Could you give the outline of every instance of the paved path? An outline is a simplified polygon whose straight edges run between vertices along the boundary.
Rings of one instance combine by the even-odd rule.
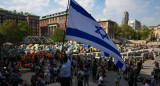
[[[21,77],[22,77],[23,80],[27,81],[28,85],[29,86],[31,85],[31,79],[32,75],[36,75],[34,74],[36,73],[30,72],[27,73],[23,73]]]
[[[113,71],[107,71],[106,74],[105,81],[104,82],[105,86],[115,86],[115,80],[114,82],[115,76],[115,72]],[[98,86],[97,81],[95,82],[92,81],[92,78],[90,74],[89,85],[90,86]],[[121,78],[120,82],[120,86],[128,86],[128,82],[122,78]],[[53,83],[48,85],[46,86],[61,86],[60,83]],[[77,86],[77,83],[75,77],[73,80],[72,86]],[[140,82],[139,81],[138,86],[143,86],[142,82]]]
[[[152,71],[153,71],[154,66],[155,68],[155,63],[154,65],[153,60],[149,60],[144,63],[143,64],[143,69],[141,71],[141,75],[142,75],[147,78],[149,78],[149,76],[150,76]],[[157,62],[160,63],[160,57],[159,55],[156,59]]]
[[[154,63],[153,65],[153,60],[149,60],[144,63],[143,64],[143,69],[141,70],[141,74],[139,75],[146,77],[144,78],[149,78],[149,74],[150,76],[152,71],[153,71]]]

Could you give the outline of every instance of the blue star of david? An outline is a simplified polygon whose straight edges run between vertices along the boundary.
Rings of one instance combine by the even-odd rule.
[[[100,34],[103,39],[106,38],[109,40],[109,38],[105,31],[104,31],[102,27],[95,26],[97,30],[95,32],[99,34]]]

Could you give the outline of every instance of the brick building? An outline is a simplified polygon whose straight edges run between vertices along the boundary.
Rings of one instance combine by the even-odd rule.
[[[32,30],[32,35],[35,36],[39,36],[39,16],[26,12],[21,12],[23,11],[19,12],[16,12],[16,10],[12,11],[7,10],[0,8],[0,26],[5,20],[10,19],[11,19],[18,23],[19,23],[20,20],[25,21],[27,21],[29,25]]]
[[[157,38],[157,41],[160,41],[160,24],[156,25],[158,26],[149,26],[149,29],[153,29],[154,30],[153,34],[155,34],[153,36]]]
[[[50,15],[42,16],[42,19],[41,17],[39,24],[40,22],[39,26],[40,24],[40,36],[51,37],[52,34],[55,28],[60,27],[64,29],[65,29],[66,14],[67,15],[69,14],[65,12],[67,11],[62,11],[64,12],[55,13]],[[116,23],[110,20],[102,19],[101,19],[97,20],[97,21],[111,38],[115,38],[114,37],[115,30],[114,23]]]
[[[116,23],[110,20],[104,19],[98,19],[97,21],[105,31],[111,39],[116,38],[114,37],[115,35],[115,29],[114,24]]]
[[[51,37],[52,34],[55,28],[59,27],[65,29],[66,16],[67,18],[68,16],[67,17],[68,13],[65,12],[67,11],[62,11],[64,12],[55,13],[50,15],[42,16],[42,17],[39,22],[40,28],[40,36]]]

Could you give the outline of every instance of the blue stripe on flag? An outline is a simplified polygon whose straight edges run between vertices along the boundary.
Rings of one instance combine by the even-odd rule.
[[[76,3],[72,1],[74,0],[71,0],[70,3],[70,4],[72,7],[74,9],[78,12],[87,17],[95,21],[96,21],[89,13],[80,6],[76,4],[74,4]]]
[[[119,61],[117,61],[116,66],[119,66],[117,67],[122,68],[123,67],[123,63]]]
[[[73,36],[85,39],[96,43],[110,50],[116,54],[120,57],[121,57],[121,56],[119,52],[120,51],[118,51],[113,47],[104,41],[94,36],[82,31],[78,30],[79,29],[74,29],[67,27],[66,34],[67,35]],[[121,59],[122,59],[123,58],[121,58]]]
[[[106,57],[110,56],[108,53],[104,52],[104,56],[108,56]]]

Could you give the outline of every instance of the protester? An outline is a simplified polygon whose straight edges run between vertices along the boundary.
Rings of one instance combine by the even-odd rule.
[[[83,86],[83,73],[81,72],[79,72],[77,76],[78,84],[78,86]]]
[[[37,80],[36,86],[45,86],[45,84],[43,80],[39,77]]]
[[[48,84],[50,83],[50,79],[51,75],[48,69],[47,72],[44,74],[45,78],[45,83]]]
[[[119,70],[118,68],[115,74],[115,85],[118,86],[119,86],[119,82],[121,78],[121,72],[120,74]]]
[[[150,81],[151,79],[151,86],[155,86],[155,81],[156,81],[155,77],[154,72],[151,72]]]
[[[144,86],[151,86],[149,84],[149,80],[148,79],[144,79],[143,82]]]
[[[101,75],[98,81],[98,86],[105,86],[104,83],[104,75]]]
[[[97,65],[98,64],[94,63],[92,69],[92,80],[95,81],[96,80],[97,70]]]
[[[23,82],[22,78],[19,82],[18,86],[25,86],[23,83]]]
[[[71,63],[69,59],[68,60],[67,56],[66,57],[65,55],[63,59],[64,63],[62,67],[60,75],[61,79],[61,86],[70,86],[70,78],[71,74],[70,76],[71,72]]]
[[[89,72],[88,74],[87,70],[85,70],[84,77],[84,86],[87,86],[85,85],[89,86]]]
[[[130,71],[128,75],[128,82],[129,86],[133,86],[134,74],[133,69],[130,69]]]

